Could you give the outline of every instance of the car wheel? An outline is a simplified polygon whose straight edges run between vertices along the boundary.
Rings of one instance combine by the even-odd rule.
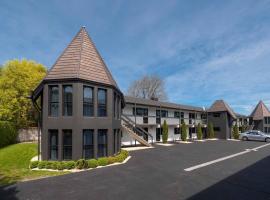
[[[270,142],[270,138],[266,138],[265,140],[266,142]]]
[[[249,139],[247,137],[243,137],[242,140],[247,141]]]

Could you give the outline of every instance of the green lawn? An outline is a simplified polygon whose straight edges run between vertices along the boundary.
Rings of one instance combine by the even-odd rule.
[[[35,179],[41,177],[53,176],[60,175],[68,173],[69,172],[60,172],[38,171],[31,171],[29,168],[30,159],[37,155],[37,144],[35,143],[19,143],[21,144],[16,144],[8,146],[4,148],[0,149],[0,185],[5,185],[14,183],[18,181],[23,180]]]

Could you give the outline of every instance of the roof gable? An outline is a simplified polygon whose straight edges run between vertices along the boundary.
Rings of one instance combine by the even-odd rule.
[[[227,112],[235,119],[237,118],[234,112],[227,103],[223,100],[216,100],[212,105],[207,111],[208,112]]]
[[[253,120],[261,120],[265,117],[270,116],[270,112],[266,106],[263,102],[264,101],[260,101],[256,106],[254,110],[252,112],[250,116],[251,118],[252,116]]]
[[[44,80],[67,79],[77,78],[100,83],[105,84],[112,85],[118,88],[118,87],[110,72],[107,67],[95,46],[87,32],[84,26],[80,30],[54,64],[47,74]]]

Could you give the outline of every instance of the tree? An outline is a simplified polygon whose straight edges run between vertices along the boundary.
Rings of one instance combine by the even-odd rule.
[[[4,64],[1,69],[0,78],[0,120],[7,121],[11,121],[15,124],[16,128],[24,127],[34,122],[34,109],[30,100],[29,97],[31,93],[44,77],[46,73],[46,68],[42,65],[35,62],[23,59],[24,60],[11,60]]]
[[[186,122],[183,122],[181,128],[181,139],[182,141],[186,141],[187,139],[187,127],[185,123]]]
[[[163,143],[167,143],[168,139],[168,126],[166,120],[164,120],[163,126],[162,139]]]
[[[235,139],[239,139],[239,129],[236,123],[233,127],[233,138]]]
[[[197,127],[197,138],[198,140],[202,140],[202,130],[200,122]]]
[[[165,100],[167,99],[167,95],[164,88],[164,81],[159,77],[155,75],[149,75],[151,76],[145,75],[147,76],[144,76],[140,79],[133,81],[129,87],[127,93],[129,96],[142,98],[151,99]]]
[[[208,138],[214,138],[215,136],[213,125],[213,123],[211,122],[209,123],[208,124]]]

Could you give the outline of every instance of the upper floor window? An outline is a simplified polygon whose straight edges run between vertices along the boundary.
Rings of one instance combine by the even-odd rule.
[[[270,124],[270,117],[266,117],[264,118],[265,120],[265,124]]]
[[[159,117],[160,117],[160,116],[164,118],[167,117],[168,117],[168,111],[167,110],[163,110],[159,111],[161,110],[156,110],[156,116]]]
[[[93,97],[93,89],[92,87],[84,86],[83,89],[83,115],[86,116],[94,116],[94,106],[93,102],[94,104]]]
[[[213,113],[213,116],[216,117],[220,117],[220,113]]]
[[[117,97],[115,92],[114,94],[113,97],[114,95],[113,100],[114,98],[113,104],[113,108],[114,118],[117,118],[118,111],[117,110],[117,104],[116,106],[117,102]]]
[[[49,86],[49,116],[57,117],[59,112],[59,90],[58,86]]]
[[[189,119],[195,119],[195,113],[189,113]]]
[[[179,113],[181,114],[181,119],[184,119],[184,112]]]
[[[207,119],[207,115],[204,113],[201,114],[201,119]]]
[[[174,114],[174,118],[180,118],[180,112],[179,111],[175,111]]]
[[[121,103],[120,101],[120,97],[118,95],[117,102],[117,119],[120,119],[121,111],[121,107],[120,103]]]
[[[72,116],[72,98],[73,94],[72,87],[71,85],[66,85],[64,86],[63,87],[63,115],[66,116]]]
[[[107,116],[107,90],[103,89],[98,89],[98,116],[101,117]]]
[[[139,116],[148,116],[148,109],[146,108],[136,108],[136,115]],[[135,115],[135,108],[133,108],[133,115]]]

